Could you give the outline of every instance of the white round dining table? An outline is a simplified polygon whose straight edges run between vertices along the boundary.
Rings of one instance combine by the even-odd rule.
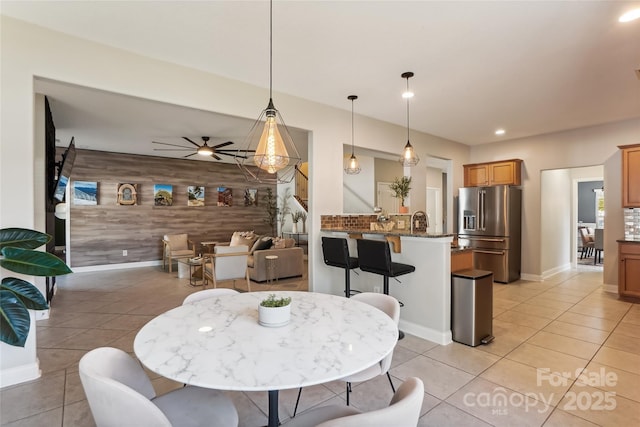
[[[161,376],[186,384],[212,389],[269,392],[269,427],[279,425],[278,406],[278,391],[320,384],[346,377],[377,363],[392,351],[398,339],[397,324],[383,312],[365,303],[334,295],[309,292],[252,292],[213,297],[177,307],[158,316],[141,328],[134,340],[134,352],[143,365]],[[291,321],[286,325],[275,329],[258,324],[258,304],[272,293],[280,297],[291,297]]]

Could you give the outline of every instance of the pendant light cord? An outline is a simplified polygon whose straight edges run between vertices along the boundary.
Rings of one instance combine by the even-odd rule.
[[[354,155],[354,99],[351,99],[352,105],[351,129],[352,143],[352,158]]]
[[[410,137],[409,139],[410,134],[409,129],[410,129],[409,120],[410,115],[409,112],[409,102],[410,98],[408,96],[407,98],[407,108],[406,106],[407,114],[407,142],[409,142]],[[409,90],[409,77],[407,77],[407,87],[406,91],[408,94]]]
[[[273,55],[272,50],[272,44],[273,46],[272,39],[273,39],[272,20],[273,20],[272,15],[273,0],[270,0],[270,28],[269,33],[270,31],[269,38],[270,49],[269,51],[270,61],[270,65],[269,92],[269,98],[272,99],[272,85],[273,63],[272,59]]]

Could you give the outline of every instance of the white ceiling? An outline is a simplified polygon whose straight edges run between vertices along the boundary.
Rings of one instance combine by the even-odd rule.
[[[274,1],[273,90],[348,110],[352,107],[346,95],[357,94],[356,113],[406,126],[406,103],[400,96],[407,83],[399,75],[406,70],[416,73],[409,83],[416,95],[411,102],[411,128],[470,145],[474,145],[640,117],[640,82],[633,71],[640,68],[640,19],[623,25],[616,20],[624,12],[640,5],[640,1]],[[268,1],[62,1],[40,2],[3,0],[0,5],[3,14],[86,39],[268,88]],[[237,139],[240,125],[246,130],[246,122],[225,117],[218,128],[211,128],[211,114],[154,103],[145,110],[137,108],[135,124],[128,117],[137,100],[96,91],[90,95],[118,104],[99,115],[84,113],[79,88],[43,82],[57,103],[56,127],[67,121],[101,130],[92,137],[112,140],[113,123],[148,138],[170,138],[182,135],[214,135]],[[184,117],[177,125],[168,127],[167,113]],[[507,134],[499,138],[492,133],[499,127],[505,127]],[[82,122],[67,116],[72,114],[84,115]]]

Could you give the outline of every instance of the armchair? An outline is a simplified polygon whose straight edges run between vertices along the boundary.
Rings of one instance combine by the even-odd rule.
[[[163,270],[164,270],[168,260],[169,271],[171,274],[172,270],[173,259],[178,259],[195,257],[196,253],[193,241],[189,240],[187,234],[179,234],[175,235],[164,235],[163,242]]]
[[[206,281],[212,280],[216,289],[218,281],[233,280],[234,289],[236,279],[246,280],[248,292],[251,291],[249,274],[247,265],[247,261],[249,254],[247,245],[240,245],[236,246],[215,246],[214,253],[205,255],[205,266],[204,275]]]

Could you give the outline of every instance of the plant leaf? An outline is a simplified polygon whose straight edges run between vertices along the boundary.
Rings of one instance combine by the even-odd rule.
[[[45,244],[51,240],[51,236],[47,234],[32,230],[20,228],[5,228],[0,230],[0,249],[7,247],[14,247],[26,249],[35,249]]]
[[[28,250],[11,247],[3,247],[2,254],[6,257],[0,260],[0,266],[15,272],[29,275],[40,276],[57,276],[72,273],[71,269],[59,258],[47,252]]]
[[[5,290],[0,290],[0,340],[10,345],[24,347],[30,328],[30,316],[28,310],[22,303],[11,291]]]
[[[0,290],[7,290],[13,293],[24,305],[27,309],[40,310],[47,310],[48,305],[44,297],[37,287],[30,283],[21,279],[11,277],[2,279],[0,286]]]

